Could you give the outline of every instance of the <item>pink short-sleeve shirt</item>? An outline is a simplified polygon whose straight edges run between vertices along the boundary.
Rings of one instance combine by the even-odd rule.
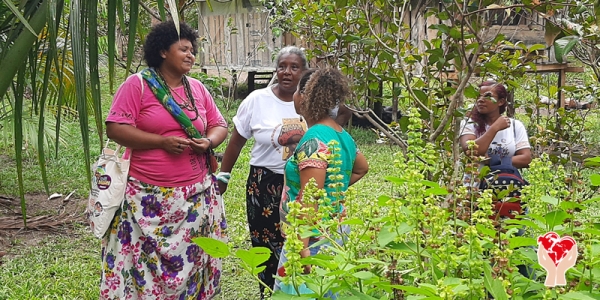
[[[120,86],[115,95],[106,122],[111,122],[131,125],[146,132],[167,136],[188,137],[174,117],[166,110],[156,98],[146,82],[135,74],[128,77],[126,81]],[[207,173],[206,156],[195,154],[190,148],[186,148],[182,154],[177,155],[169,153],[162,149],[134,149],[131,154],[131,162],[129,175],[143,182],[159,186],[170,187],[184,186],[203,180]],[[196,102],[199,117],[193,123],[202,135],[206,134],[207,129],[218,126],[227,127],[226,122],[216,106],[209,92],[199,81],[188,77],[193,96]],[[185,87],[181,86],[174,89],[174,97],[178,100],[177,95],[185,97]],[[195,112],[184,110],[190,118],[195,118]]]

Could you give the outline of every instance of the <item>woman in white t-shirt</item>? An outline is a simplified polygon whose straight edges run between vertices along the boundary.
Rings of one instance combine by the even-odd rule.
[[[297,114],[294,106],[293,97],[302,74],[308,67],[307,59],[303,51],[296,47],[291,46],[281,49],[276,60],[277,85],[254,91],[242,102],[233,121],[235,126],[223,157],[220,172],[217,176],[220,192],[225,193],[232,169],[247,140],[253,137],[255,141],[251,151],[250,168],[246,186],[247,214],[251,240],[253,247],[263,246],[272,250],[271,258],[265,263],[266,269],[258,275],[260,280],[272,289],[280,253],[285,240],[280,229],[280,220],[279,207],[283,185],[283,171],[286,160],[292,155],[297,144],[306,131],[306,122]],[[261,300],[264,296],[264,287],[260,284]]]
[[[474,140],[477,147],[473,155],[478,156],[485,156],[487,159],[482,162],[492,166],[506,166],[509,168],[519,169],[528,167],[532,159],[529,142],[526,130],[523,124],[518,120],[501,115],[505,112],[508,103],[507,98],[508,94],[505,87],[501,84],[491,81],[485,81],[480,86],[480,95],[475,104],[471,113],[470,120],[461,122],[461,132],[460,141],[463,151],[469,154],[468,147],[468,141]]]

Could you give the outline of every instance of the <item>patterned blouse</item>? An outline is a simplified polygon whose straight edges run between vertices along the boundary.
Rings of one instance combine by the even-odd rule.
[[[288,209],[287,203],[301,199],[300,171],[308,167],[323,169],[334,168],[333,162],[338,160],[339,173],[336,174],[327,170],[324,187],[327,193],[328,200],[324,202],[330,205],[334,205],[335,198],[333,193],[339,188],[332,188],[328,185],[335,182],[342,182],[341,192],[345,192],[348,188],[352,171],[358,150],[356,144],[351,136],[343,128],[340,133],[331,127],[320,124],[316,124],[309,129],[300,141],[293,155],[287,162],[285,166],[285,185],[280,208],[282,222],[286,220]],[[340,181],[329,179],[330,175],[342,175]],[[344,207],[341,204],[338,212],[343,213]]]

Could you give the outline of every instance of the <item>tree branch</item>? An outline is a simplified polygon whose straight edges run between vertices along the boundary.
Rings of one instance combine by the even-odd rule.
[[[466,86],[469,82],[469,78],[470,78],[475,68],[476,63],[479,55],[483,49],[483,44],[479,43],[478,47],[471,59],[467,72],[466,76],[463,78],[458,87],[455,94],[451,97],[452,99],[444,117],[439,125],[435,131],[430,135],[429,140],[430,142],[434,142],[445,129],[446,125],[452,116],[455,109],[459,101],[463,96],[463,92]]]
[[[145,9],[152,17],[158,20],[162,20],[161,19],[160,15],[158,15],[145,4],[144,5],[143,1],[140,1],[139,3],[141,7]]]

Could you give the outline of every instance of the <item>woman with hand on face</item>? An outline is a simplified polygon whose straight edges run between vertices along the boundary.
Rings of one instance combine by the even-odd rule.
[[[467,141],[474,140],[477,147],[477,156],[485,156],[490,158],[489,164],[494,165],[497,159],[504,160],[508,158],[511,164],[516,168],[524,168],[528,167],[531,160],[531,154],[529,140],[524,126],[519,120],[513,119],[503,115],[508,104],[507,99],[508,93],[503,85],[492,81],[485,81],[480,86],[480,95],[471,113],[469,122],[463,121],[461,126],[462,130],[460,140],[463,151],[467,152],[468,148]]]
[[[263,283],[272,288],[274,283],[273,275],[275,274],[284,239],[280,230],[279,207],[283,185],[283,169],[285,161],[289,158],[306,129],[306,124],[296,112],[292,99],[302,72],[308,68],[307,60],[303,51],[297,47],[289,46],[280,50],[276,60],[277,85],[254,91],[242,102],[233,121],[235,126],[230,140],[224,154],[221,166],[221,171],[218,175],[220,191],[225,194],[230,177],[230,173],[239,155],[247,140],[254,137],[255,141],[251,151],[250,168],[246,186],[246,196],[247,214],[251,240],[253,247],[263,246],[272,250],[271,258],[265,263],[266,269],[258,275]],[[264,298],[264,287],[260,285],[261,298]]]
[[[349,186],[361,179],[368,171],[368,164],[365,157],[358,149],[353,139],[329,114],[331,110],[349,95],[349,88],[347,79],[339,70],[332,68],[305,71],[300,81],[294,97],[294,104],[297,110],[305,119],[309,128],[285,166],[285,187],[281,202],[281,217],[284,222],[289,211],[288,203],[296,201],[302,204],[302,196],[306,185],[311,179],[315,180],[317,187],[326,191],[327,197],[321,205],[331,206],[333,213],[343,219],[346,214],[342,199],[337,197],[338,204],[333,204],[335,192],[346,192]],[[327,244],[313,245],[324,238],[318,234],[315,236],[303,238],[299,236],[303,243],[303,250],[299,253],[303,258],[317,254]],[[277,281],[275,289],[290,294],[296,294],[296,290],[290,286]],[[286,274],[284,264],[287,260],[285,249],[280,258],[278,274]],[[303,285],[299,288],[301,294],[309,294],[313,292]],[[334,182],[331,175],[342,175],[340,179]],[[310,266],[305,266],[305,271],[310,273]],[[337,182],[342,183],[341,187],[334,186]],[[345,232],[347,228],[340,228],[340,232]],[[315,213],[320,208],[314,205]],[[329,292],[330,299],[336,297]],[[331,172],[337,167],[340,171]],[[339,164],[333,164],[335,159]]]
[[[222,200],[217,195],[216,184],[212,181],[208,153],[227,137],[227,125],[206,88],[198,81],[185,75],[193,68],[197,47],[197,33],[186,24],[181,23],[179,36],[173,22],[164,22],[153,27],[144,44],[144,56],[149,68],[128,78],[118,89],[106,120],[107,137],[128,148],[131,160],[124,202],[102,241],[102,271],[100,299],[211,299],[220,291],[221,261],[209,256],[191,240],[196,237],[207,237],[223,239],[226,226]]]
[[[525,127],[520,121],[503,115],[507,106],[507,91],[503,85],[492,81],[485,81],[480,86],[480,95],[475,104],[468,121],[463,121],[461,125],[462,130],[460,140],[463,151],[468,152],[468,141],[474,141],[477,146],[474,150],[476,156],[486,156],[484,163],[490,166],[491,170],[508,170],[519,176],[518,169],[527,168],[532,160],[529,141]],[[510,211],[522,212],[520,202],[500,202],[495,207],[502,217],[511,217]]]

